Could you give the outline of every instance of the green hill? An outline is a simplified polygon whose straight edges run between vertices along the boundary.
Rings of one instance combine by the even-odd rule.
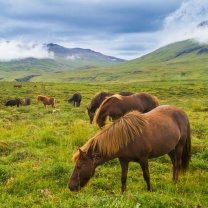
[[[184,80],[195,79],[201,79],[203,80],[208,78],[208,73],[206,73],[208,68],[208,45],[204,44],[200,44],[192,40],[186,40],[168,45],[161,48],[140,58],[114,65],[102,67],[93,66],[95,67],[84,67],[68,70],[59,70],[61,65],[65,65],[60,60],[59,64],[45,61],[41,63],[41,59],[35,68],[35,64],[28,69],[21,68],[21,64],[15,66],[15,61],[13,64],[14,71],[5,70],[1,71],[1,76],[2,80],[7,80],[12,81],[16,79],[19,81],[25,81],[29,77],[28,81],[38,82],[42,82],[46,80],[49,82],[110,82],[114,83],[125,82],[152,81]],[[50,70],[55,67],[57,70]]]

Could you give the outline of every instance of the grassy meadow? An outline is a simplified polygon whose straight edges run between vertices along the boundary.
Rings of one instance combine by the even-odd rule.
[[[208,81],[190,81],[159,81],[119,84],[103,84],[49,83],[45,83],[45,88],[41,87],[42,83],[22,82],[23,88],[13,88],[14,82],[0,82],[0,194],[0,208],[21,207],[35,208],[42,207],[46,208],[53,207],[57,208],[86,207],[136,207],[167,207],[204,207],[208,207],[208,91]],[[169,157],[165,156],[150,160],[149,165],[151,181],[153,192],[148,192],[139,163],[130,163],[127,182],[127,191],[122,195],[121,190],[121,169],[117,159],[113,160],[98,167],[94,176],[80,192],[71,192],[66,185],[74,167],[71,158],[77,147],[81,146],[100,130],[96,125],[90,124],[86,109],[94,95],[103,90],[114,92],[126,91],[139,92],[147,92],[157,96],[161,104],[168,104],[178,106],[185,110],[190,120],[192,133],[192,157],[189,171],[184,175],[180,175],[178,184],[174,185],[172,178],[172,166]],[[56,112],[49,105],[46,110],[41,102],[37,104],[36,96],[40,94],[57,98]],[[29,97],[32,102],[30,106],[10,107],[5,106],[6,101],[10,99]],[[66,102],[75,92],[80,92],[83,97],[81,105],[78,109]]]

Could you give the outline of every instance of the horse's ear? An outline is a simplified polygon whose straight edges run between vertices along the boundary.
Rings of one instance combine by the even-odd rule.
[[[86,159],[86,153],[79,148],[78,150],[80,154],[80,158],[84,159],[85,157]]]

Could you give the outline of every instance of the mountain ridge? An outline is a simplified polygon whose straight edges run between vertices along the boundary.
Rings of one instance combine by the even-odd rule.
[[[169,44],[139,58],[132,60],[119,63],[114,65],[106,66],[93,66],[87,63],[83,66],[68,70],[69,66],[68,63],[64,62],[62,57],[58,55],[58,61],[53,63],[51,60],[41,60],[32,64],[30,63],[36,60],[30,59],[17,63],[14,62],[12,67],[14,71],[8,70],[2,70],[0,67],[1,73],[0,81],[22,81],[43,82],[46,80],[49,82],[111,82],[118,83],[127,82],[150,81],[180,80],[197,79],[208,79],[208,44],[201,44],[191,39]],[[11,67],[11,65],[7,67]]]

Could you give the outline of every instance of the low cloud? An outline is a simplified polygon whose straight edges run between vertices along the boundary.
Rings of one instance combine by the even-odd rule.
[[[198,24],[202,22],[207,20],[208,14],[208,1],[206,0],[185,0],[177,10],[166,17],[164,21],[164,26],[163,35],[160,37],[163,37],[162,43],[165,44],[188,39],[194,39],[200,42],[201,43],[208,43],[208,28],[206,27],[197,27]]]
[[[1,42],[0,40],[0,61],[6,61],[4,62],[15,60],[19,60],[27,58],[47,59],[51,59],[54,58],[54,54],[52,52],[48,52],[47,47],[42,44],[35,44],[31,42],[29,43],[24,43],[21,41],[6,41],[2,40]]]
[[[67,60],[73,61],[77,59],[81,59],[80,58],[79,56],[75,54],[76,55],[67,56],[66,59]]]

